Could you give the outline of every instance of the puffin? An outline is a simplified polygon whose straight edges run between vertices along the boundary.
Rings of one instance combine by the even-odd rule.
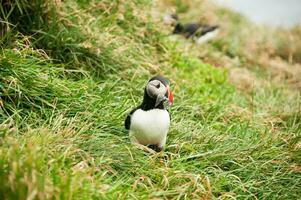
[[[163,150],[166,143],[167,136],[170,124],[170,114],[168,108],[173,105],[174,98],[169,86],[169,81],[161,75],[158,75],[151,78],[147,83],[144,89],[144,94],[142,104],[132,110],[127,116],[124,124],[126,129],[129,130],[129,135],[131,143],[148,147],[157,152],[159,152]]]
[[[178,16],[175,14],[168,14],[164,16],[164,23],[167,24],[174,26],[174,30],[173,30],[172,34],[178,34],[183,36],[187,39],[193,39],[198,44],[202,44],[207,42],[215,38],[218,34],[219,30],[219,26],[217,25],[209,25],[198,23],[190,23],[182,24],[179,20]]]

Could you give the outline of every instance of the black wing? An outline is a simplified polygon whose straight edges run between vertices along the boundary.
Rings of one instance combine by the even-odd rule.
[[[133,109],[127,116],[124,123],[126,129],[129,130],[130,129],[131,121],[131,117],[134,112],[138,109],[138,107],[134,109]]]
[[[201,26],[197,23],[191,23],[189,24],[185,24],[184,27],[184,32],[187,38],[189,38],[193,36],[194,36],[194,35],[198,30],[200,27]]]

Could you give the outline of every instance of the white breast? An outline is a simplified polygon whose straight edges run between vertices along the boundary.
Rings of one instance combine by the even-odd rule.
[[[169,114],[167,110],[157,109],[153,109],[148,111],[144,111],[140,109],[139,109],[135,111],[131,117],[130,136],[133,142],[137,142],[144,145],[150,145],[148,144],[157,145],[161,147],[165,145],[167,133],[169,128],[170,122],[170,118]]]
[[[218,36],[219,31],[220,30],[216,29],[214,31],[206,33],[206,34],[198,38],[196,42],[198,44],[202,44],[207,42],[213,39]]]

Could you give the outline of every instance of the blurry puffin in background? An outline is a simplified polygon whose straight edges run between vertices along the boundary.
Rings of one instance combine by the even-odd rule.
[[[178,34],[183,36],[188,39],[192,38],[192,39],[196,41],[197,44],[202,44],[207,42],[213,39],[217,36],[219,31],[219,27],[217,25],[213,26],[203,24],[199,23],[191,23],[183,24],[179,22],[179,17],[175,14],[166,14],[163,19],[163,20],[166,25],[170,25],[174,26],[173,34]]]
[[[155,76],[149,80],[144,90],[144,95],[143,100],[141,105],[131,111],[126,118],[125,123],[125,128],[129,131],[129,135],[132,143],[147,146],[156,151],[160,151],[164,148],[170,123],[170,115],[167,108],[173,104],[173,95],[169,87],[169,83],[164,77],[160,76]]]

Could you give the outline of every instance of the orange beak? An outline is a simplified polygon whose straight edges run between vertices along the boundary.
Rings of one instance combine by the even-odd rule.
[[[174,98],[173,94],[169,88],[170,87],[167,87],[168,95],[168,97],[170,105],[173,105],[174,99]]]

